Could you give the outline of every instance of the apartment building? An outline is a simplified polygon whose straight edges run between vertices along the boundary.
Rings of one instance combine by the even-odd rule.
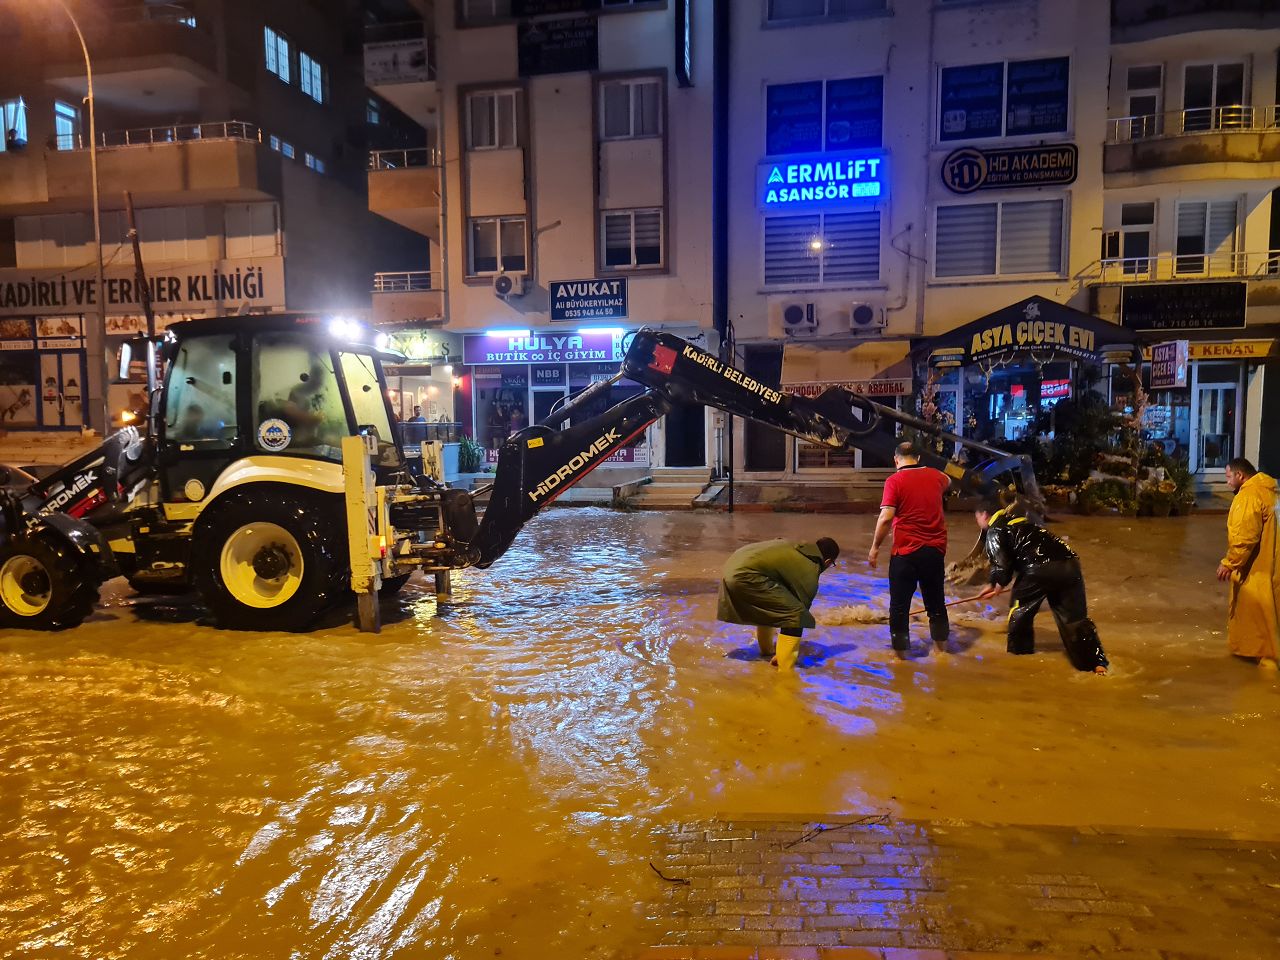
[[[624,330],[642,325],[661,327],[717,349],[711,323],[711,5],[659,0],[441,0],[414,4],[426,26],[429,63],[421,79],[372,86],[423,125],[425,141],[416,153],[375,156],[369,176],[372,209],[418,230],[431,240],[431,259],[418,272],[380,277],[374,312],[388,324],[417,316],[461,339],[459,417],[491,454],[514,427],[543,419],[566,396],[615,373],[625,350]],[[645,441],[614,456],[608,467],[708,466],[717,448],[703,409],[679,410],[651,428]],[[367,44],[370,63],[389,63],[394,38]],[[617,402],[639,387],[619,385],[600,404]]]
[[[368,211],[366,171],[370,102],[362,74],[359,45],[345,39],[360,32],[362,11],[356,0],[294,0],[259,5],[243,0],[190,0],[180,3],[98,0],[69,3],[90,54],[94,75],[96,140],[90,139],[85,62],[71,22],[56,3],[5,1],[0,7],[8,43],[0,71],[0,102],[6,135],[0,158],[0,429],[79,430],[99,418],[106,379],[110,412],[137,405],[139,385],[121,380],[109,359],[125,338],[147,332],[124,211],[126,191],[131,194],[158,330],[177,320],[260,310],[368,311],[373,272],[421,261],[419,238]],[[105,286],[97,290],[91,167],[97,154]],[[106,311],[106,356],[91,354],[101,303]]]

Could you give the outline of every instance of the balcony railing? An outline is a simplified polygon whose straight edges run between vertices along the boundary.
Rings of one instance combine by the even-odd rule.
[[[1228,106],[1198,108],[1154,114],[1108,119],[1107,143],[1118,143],[1201,134],[1272,131],[1279,129],[1277,122],[1280,117],[1277,105],[1257,106],[1232,105]]]
[[[373,292],[378,293],[397,293],[442,290],[440,271],[409,271],[407,272],[380,272],[375,274]]]
[[[371,151],[369,158],[369,170],[392,170],[427,167],[439,167],[441,163],[440,151],[434,147],[408,149]]]
[[[263,139],[262,131],[255,124],[239,121],[221,121],[108,131],[104,131],[98,134],[98,148],[112,148],[200,141],[235,140],[261,143]],[[86,135],[79,133],[57,135],[56,144],[58,150],[77,150],[88,149],[88,139]]]
[[[1112,0],[1112,26],[1134,26],[1165,19],[1203,14],[1219,14],[1231,12],[1250,13],[1276,13],[1275,0]]]
[[[1209,279],[1244,279],[1270,277],[1280,277],[1280,249],[1255,252],[1224,252],[1208,254],[1177,254],[1165,252],[1146,257],[1101,259],[1098,263],[1099,267],[1095,282],[1110,284],[1140,282]]]

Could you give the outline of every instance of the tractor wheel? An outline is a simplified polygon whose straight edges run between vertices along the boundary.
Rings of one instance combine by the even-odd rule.
[[[396,596],[409,580],[412,576],[412,572],[389,578],[383,578],[379,593],[380,598],[391,598]]]
[[[313,621],[337,600],[346,598],[346,538],[334,535],[334,531],[345,532],[337,498],[272,491],[239,494],[214,508],[195,533],[194,585],[219,626],[230,629],[272,631],[305,631]]]
[[[87,563],[68,546],[48,538],[39,537],[11,542],[0,549],[0,625],[11,628],[43,630],[54,630],[77,626],[91,613],[99,598],[98,580],[92,576]]]

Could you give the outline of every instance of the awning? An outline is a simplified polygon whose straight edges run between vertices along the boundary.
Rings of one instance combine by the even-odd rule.
[[[1138,342],[1134,331],[1039,296],[1033,296],[925,341],[922,346],[931,352],[943,349],[963,350],[963,362],[978,362],[998,365],[1029,359],[1042,363],[1070,359],[1099,360],[1108,347],[1131,346]]]
[[[838,386],[869,397],[909,395],[913,392],[908,342],[876,340],[858,344],[852,347],[831,348],[809,343],[788,342],[784,347],[781,386],[781,392],[815,397],[832,386]]]

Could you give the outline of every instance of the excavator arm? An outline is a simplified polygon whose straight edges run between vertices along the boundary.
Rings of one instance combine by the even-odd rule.
[[[488,507],[466,551],[467,564],[486,568],[508,548],[520,529],[532,516],[678,404],[702,404],[776,428],[808,442],[843,449],[857,448],[889,460],[899,441],[893,423],[909,427],[970,451],[970,463],[962,464],[929,451],[922,451],[921,462],[945,472],[962,494],[986,495],[1009,487],[1034,504],[1040,498],[1030,460],[945,431],[918,418],[886,407],[849,390],[833,386],[814,399],[783,393],[674,335],[642,329],[635,334],[617,376],[592,386],[542,422],[515,433],[502,445]],[[583,421],[560,427],[623,377],[649,389]]]

